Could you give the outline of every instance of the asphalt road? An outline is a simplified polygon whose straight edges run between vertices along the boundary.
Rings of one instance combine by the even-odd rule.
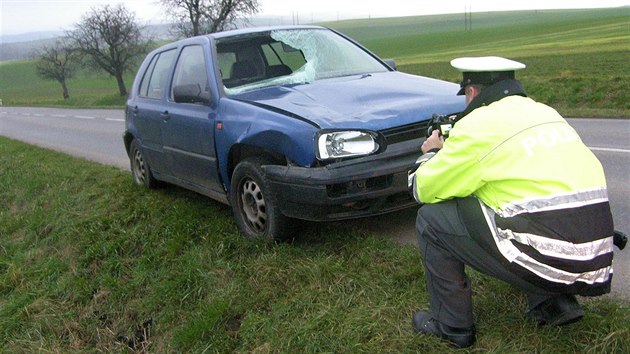
[[[129,170],[129,160],[126,154],[122,140],[124,129],[124,112],[119,110],[35,108],[12,107],[0,107],[0,135],[22,141],[42,147],[66,153],[70,155]]]
[[[39,146],[59,151],[75,156],[129,170],[129,161],[123,146],[122,137],[124,130],[124,112],[120,110],[97,110],[9,107],[0,107],[0,135]],[[602,162],[606,173],[610,201],[616,228],[630,234],[630,120],[600,119],[568,119],[569,123],[577,130],[583,140]],[[411,209],[383,216],[338,223],[340,227],[353,229],[375,235],[387,237],[404,244],[415,244],[415,234],[414,227],[416,210]],[[609,296],[630,301],[630,245],[626,250],[620,252],[615,248],[613,291]]]

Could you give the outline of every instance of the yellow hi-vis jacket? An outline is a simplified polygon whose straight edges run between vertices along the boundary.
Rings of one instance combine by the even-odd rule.
[[[474,195],[480,200],[498,252],[514,266],[530,281],[548,290],[566,291],[586,295],[598,295],[609,291],[612,269],[612,241],[613,229],[603,169],[600,163],[574,130],[554,109],[522,96],[507,96],[493,103],[475,109],[456,123],[442,149],[432,158],[420,166],[415,173],[414,195],[421,203],[437,203],[446,200]]]

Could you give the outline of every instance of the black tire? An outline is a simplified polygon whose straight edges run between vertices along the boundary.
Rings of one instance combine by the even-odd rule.
[[[284,216],[281,212],[277,201],[269,190],[268,183],[261,168],[262,164],[270,163],[261,157],[255,157],[244,160],[237,165],[232,176],[230,196],[231,204],[236,222],[242,234],[250,239],[285,240],[293,228],[294,220]]]
[[[159,183],[152,175],[150,167],[143,154],[139,143],[137,139],[134,139],[130,145],[130,166],[133,178],[135,184],[149,188],[158,188]]]

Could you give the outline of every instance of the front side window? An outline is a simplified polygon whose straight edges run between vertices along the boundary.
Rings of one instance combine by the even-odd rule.
[[[184,47],[176,64],[170,97],[174,101],[174,92],[179,88],[185,88],[189,92],[197,93],[201,97],[210,97],[209,82],[207,72],[207,67],[202,46],[195,45]]]
[[[150,64],[149,64],[141,82],[139,96],[158,99],[162,98],[167,81],[168,73],[176,53],[175,48],[158,54],[154,56]]]
[[[328,78],[384,72],[389,70],[379,61],[367,52],[352,42],[332,31],[325,29],[290,29],[265,32],[255,36],[226,38],[219,40],[217,47],[219,63],[223,75],[225,90],[228,95],[275,85],[302,84]],[[231,63],[222,63],[222,58],[229,59]]]

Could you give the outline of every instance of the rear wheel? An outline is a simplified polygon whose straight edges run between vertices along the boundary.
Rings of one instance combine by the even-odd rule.
[[[132,173],[134,182],[138,185],[144,186],[148,188],[154,188],[158,186],[158,182],[153,176],[151,172],[150,167],[143,154],[139,144],[138,140],[134,139],[130,145],[130,166]]]
[[[287,237],[293,226],[293,220],[285,216],[281,212],[277,201],[270,192],[268,183],[261,168],[263,164],[270,163],[261,157],[245,159],[237,165],[233,173],[230,196],[233,212],[239,229],[247,238],[254,239],[258,238],[279,240]]]

